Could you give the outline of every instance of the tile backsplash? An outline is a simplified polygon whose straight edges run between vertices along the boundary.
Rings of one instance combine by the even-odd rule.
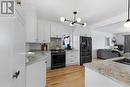
[[[41,44],[39,43],[27,43],[26,46],[26,52],[32,50],[41,50]],[[48,49],[49,47],[49,42],[48,44]]]
[[[62,47],[62,38],[53,38],[52,36],[50,44],[50,49],[58,49],[56,48],[61,49]]]
[[[59,38],[51,37],[50,43],[47,43],[48,47],[48,50],[53,49],[63,49],[64,48],[62,38]],[[41,50],[41,44],[39,43],[26,43],[26,52],[30,51],[31,50]]]
[[[41,50],[41,46],[40,43],[27,43],[26,46],[26,51],[35,50]]]

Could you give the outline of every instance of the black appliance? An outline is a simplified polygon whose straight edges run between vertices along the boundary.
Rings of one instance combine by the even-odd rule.
[[[57,50],[53,49],[52,51],[51,49],[51,69],[55,69],[65,67],[66,65],[66,54],[65,50],[61,49]]]
[[[92,62],[92,38],[90,37],[86,37],[80,36],[80,65],[83,65],[85,63]]]

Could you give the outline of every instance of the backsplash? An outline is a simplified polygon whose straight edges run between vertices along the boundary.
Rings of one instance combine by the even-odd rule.
[[[41,50],[41,44],[39,43],[26,43],[26,52],[30,51],[31,49],[31,51],[34,50]],[[49,46],[49,43],[47,43],[48,45]],[[49,48],[50,47],[48,47],[48,48]]]
[[[59,49],[63,48],[62,43],[62,39],[60,38],[53,38],[52,36],[50,44],[50,49]]]
[[[51,37],[50,43],[47,43],[48,47],[48,50],[53,49],[63,49],[64,48],[62,40],[62,38],[57,38],[53,37],[55,38]],[[26,43],[26,52],[30,51],[31,50],[32,51],[37,50],[41,50],[41,44],[39,43]]]

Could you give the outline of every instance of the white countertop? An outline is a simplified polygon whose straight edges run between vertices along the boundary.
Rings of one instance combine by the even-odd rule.
[[[124,57],[119,57],[117,58],[105,60],[94,59],[92,63],[90,63],[84,64],[84,66],[93,70],[111,79],[117,82],[125,87],[130,87],[130,65],[127,65],[119,63],[112,61],[115,60],[121,59]]]
[[[26,61],[26,66],[36,63],[42,61],[46,61],[48,57],[47,54],[49,52],[36,51],[38,52],[33,52],[34,54],[26,56],[27,57],[25,58],[30,57],[28,61],[27,63]]]

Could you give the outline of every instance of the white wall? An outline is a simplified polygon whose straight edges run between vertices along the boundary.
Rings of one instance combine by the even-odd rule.
[[[97,31],[93,31],[91,32],[92,42],[92,54],[93,58],[96,58],[97,56],[97,49],[104,49],[111,48],[105,45],[106,40],[105,39],[106,37],[110,37],[110,42],[111,42],[110,45],[112,46],[113,45],[111,41],[112,40],[113,36],[113,34],[104,32]]]
[[[122,44],[123,46],[124,42],[124,35],[117,34],[113,35],[115,36],[117,43],[118,44]]]

